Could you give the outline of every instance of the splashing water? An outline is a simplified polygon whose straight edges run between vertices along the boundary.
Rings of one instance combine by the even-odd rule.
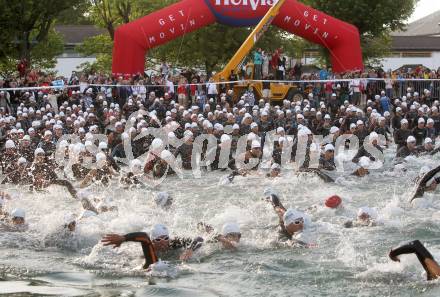
[[[20,188],[1,189],[13,193],[14,199],[7,202],[6,208],[23,207],[26,211],[29,230],[23,233],[0,233],[0,293],[10,294],[28,291],[31,295],[96,296],[144,296],[161,295],[184,296],[372,296],[440,296],[440,288],[436,282],[427,283],[421,266],[414,255],[403,256],[400,263],[391,262],[387,257],[389,250],[403,242],[418,239],[424,242],[435,258],[440,259],[439,201],[436,193],[427,194],[413,205],[408,204],[408,194],[421,167],[427,164],[433,167],[438,159],[426,158],[408,160],[406,173],[397,173],[389,166],[391,154],[386,156],[386,166],[379,170],[372,170],[370,175],[361,179],[345,174],[334,184],[326,184],[314,175],[299,175],[287,172],[277,179],[267,179],[262,176],[237,177],[232,183],[219,183],[226,174],[212,171],[198,179],[169,178],[154,190],[123,190],[115,183],[108,188],[90,187],[91,195],[98,200],[110,198],[118,210],[79,220],[74,234],[65,234],[63,218],[71,214],[78,216],[82,213],[81,204],[60,188],[54,185],[44,192],[32,193]],[[126,243],[118,249],[103,246],[99,241],[105,233],[125,233],[148,230],[158,222],[168,226],[172,236],[193,237],[200,235],[196,224],[200,222],[210,223],[218,233],[225,222],[236,222],[241,226],[242,240],[236,252],[222,250],[217,244],[207,244],[186,264],[171,258],[167,269],[147,272],[141,268],[144,261],[140,244]],[[307,232],[317,246],[310,249],[274,245],[278,220],[270,205],[263,201],[263,189],[270,186],[277,191],[284,205],[306,212],[310,220]],[[376,208],[378,227],[343,229],[343,222],[356,216],[357,209],[363,206]],[[173,205],[167,210],[157,207],[153,198],[158,191],[168,191],[173,198]],[[335,194],[342,196],[343,208],[337,211],[324,208],[324,199]]]

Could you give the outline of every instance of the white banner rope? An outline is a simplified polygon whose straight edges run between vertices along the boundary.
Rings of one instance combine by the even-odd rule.
[[[270,82],[268,83],[287,84],[302,84],[325,83],[331,82],[338,83],[348,82],[349,83],[355,80],[365,81],[370,82],[383,82],[388,81],[388,79],[378,78],[357,78],[355,79],[343,79],[321,80],[250,80],[231,81],[219,82],[210,82],[191,84],[185,84],[185,86],[201,86],[211,84],[217,85],[232,84],[249,85],[255,83],[263,83]],[[32,87],[4,88],[0,88],[0,91],[16,91],[39,90],[61,90],[73,88],[86,88],[93,87],[117,87],[115,88],[124,87],[131,87],[129,88],[143,87],[147,88],[154,87],[170,87],[167,85],[126,85],[104,84],[89,84],[87,85],[76,85],[54,86]],[[414,82],[440,82],[440,79],[392,79],[391,82],[395,83]],[[175,87],[182,86],[177,84],[173,86]]]

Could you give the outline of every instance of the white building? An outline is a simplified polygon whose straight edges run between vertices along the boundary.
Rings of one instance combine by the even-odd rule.
[[[96,27],[92,25],[60,25],[55,27],[56,31],[63,36],[65,44],[64,45],[64,50],[63,54],[57,57],[57,64],[55,69],[58,73],[58,75],[62,75],[69,78],[72,72],[78,70],[77,67],[86,62],[93,62],[97,59],[93,56],[86,57],[81,55],[75,51],[75,47],[83,43],[86,38],[106,33],[107,31]]]
[[[440,67],[440,10],[424,18],[409,24],[405,30],[392,33],[392,51],[391,55],[381,60],[384,70],[395,70],[405,65],[422,65],[431,69],[436,69]]]

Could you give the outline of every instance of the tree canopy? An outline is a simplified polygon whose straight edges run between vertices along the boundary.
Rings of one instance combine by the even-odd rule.
[[[413,13],[418,0],[358,0],[354,1],[340,0],[303,0],[303,2],[334,17],[349,23],[357,27],[361,35],[361,41],[364,59],[367,63],[371,60],[385,56],[390,48],[390,33],[397,30],[403,29],[405,22]]]
[[[0,39],[0,62],[8,64],[15,60],[26,59],[29,64],[37,67],[52,68],[55,64],[55,57],[63,52],[63,42],[61,37],[53,31],[53,26],[57,18],[62,12],[70,10],[84,0],[22,0],[18,1],[0,0],[0,5],[2,9],[0,16],[0,23],[3,29]]]

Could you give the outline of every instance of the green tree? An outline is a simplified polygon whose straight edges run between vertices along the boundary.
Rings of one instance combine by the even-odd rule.
[[[96,62],[93,63],[87,62],[81,65],[80,67],[83,71],[90,72],[96,71],[106,73],[111,73],[112,56],[112,52],[113,42],[108,34],[102,34],[86,39],[83,43],[75,49],[80,53],[85,56],[96,56]]]
[[[53,30],[53,26],[56,19],[60,13],[73,7],[83,0],[72,0],[68,1],[60,0],[24,0],[16,1],[0,0],[0,5],[3,9],[0,15],[0,24],[6,28],[2,33],[0,48],[0,60],[8,64],[11,60],[26,59],[29,64],[44,65],[50,66],[54,62],[53,57],[62,51],[62,39]]]
[[[48,34],[44,41],[36,44],[32,49],[30,55],[30,60],[34,62],[32,62],[33,67],[43,69],[47,69],[54,68],[56,64],[56,57],[63,53],[64,47],[64,41],[62,36],[58,33],[51,29]]]
[[[403,28],[407,19],[411,16],[418,1],[419,0],[401,0],[397,1],[391,0],[358,0],[354,1],[340,0],[303,0],[303,2],[334,17],[355,25],[358,29],[361,35],[361,41],[363,49],[363,53],[365,61],[383,56],[389,48],[390,42],[389,34],[393,31],[398,30]]]
[[[112,40],[113,40],[116,27],[122,24],[126,24],[136,19],[144,16],[154,11],[172,4],[178,2],[178,0],[101,0],[90,0],[89,4],[91,5],[90,9],[90,18],[94,24],[107,30]]]
[[[70,9],[62,11],[57,18],[56,23],[63,25],[89,25],[93,24],[90,15],[90,2],[91,1],[87,0],[80,1]]]

